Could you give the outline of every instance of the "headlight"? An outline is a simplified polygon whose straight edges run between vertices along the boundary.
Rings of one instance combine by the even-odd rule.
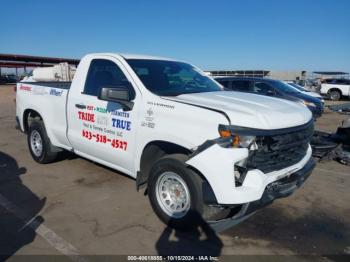
[[[255,142],[255,136],[248,135],[244,135],[236,134],[226,126],[220,125],[219,128],[219,132],[220,136],[223,140],[223,146],[228,147],[233,147],[237,148],[239,147],[246,148],[248,147]]]
[[[317,106],[312,102],[304,101],[303,102],[306,106],[315,107]]]
[[[239,140],[238,143],[240,147],[245,147],[245,148],[250,146],[253,142],[255,140],[255,136],[240,136],[236,135],[237,139]]]

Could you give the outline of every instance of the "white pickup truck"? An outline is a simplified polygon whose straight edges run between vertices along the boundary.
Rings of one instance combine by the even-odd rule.
[[[270,203],[276,198],[288,196],[305,181],[315,166],[309,144],[314,125],[311,113],[305,106],[286,100],[246,93],[227,91],[200,70],[190,64],[165,58],[136,55],[105,54],[88,54],[81,60],[72,82],[21,82],[17,84],[16,109],[17,120],[21,130],[27,134],[30,152],[35,161],[45,164],[54,161],[59,151],[66,150],[126,174],[136,179],[136,189],[145,187],[154,211],[162,221],[173,227],[182,228],[196,225],[200,215],[204,220],[214,223],[230,220],[238,220],[248,216],[258,209]]]

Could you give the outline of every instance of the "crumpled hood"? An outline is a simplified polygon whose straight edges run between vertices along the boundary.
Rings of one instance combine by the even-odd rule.
[[[263,129],[275,129],[292,127],[302,125],[310,121],[312,117],[311,112],[304,105],[283,99],[247,93],[230,91],[219,91],[215,92],[211,92],[188,94],[181,95],[170,99],[174,101],[183,102],[222,111],[226,113],[230,120],[232,125]]]

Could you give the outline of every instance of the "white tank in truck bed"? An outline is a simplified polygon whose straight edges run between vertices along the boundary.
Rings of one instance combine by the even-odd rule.
[[[36,81],[37,82],[64,81],[70,82],[73,78],[76,71],[76,67],[68,64],[69,63],[64,62],[53,66],[51,67],[47,67],[35,68],[33,71],[32,80]]]

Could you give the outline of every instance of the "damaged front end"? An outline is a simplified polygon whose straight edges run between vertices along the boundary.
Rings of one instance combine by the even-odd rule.
[[[266,130],[246,128],[231,126],[219,126],[220,138],[208,141],[198,148],[186,163],[203,174],[207,181],[203,188],[210,188],[210,190],[204,190],[204,199],[209,206],[213,206],[225,211],[226,217],[215,216],[217,217],[208,221],[213,225],[238,223],[258,209],[270,203],[275,199],[288,196],[301,186],[313,170],[315,163],[311,157],[311,150],[309,143],[313,133],[314,123],[311,121],[306,124],[297,127],[275,130]],[[207,194],[213,196],[208,199]],[[234,209],[234,213],[227,211]],[[211,190],[212,194],[208,194]]]
[[[306,180],[312,172],[315,166],[316,162],[311,157],[306,165],[301,169],[287,177],[281,179],[271,183],[267,185],[261,198],[258,200],[247,203],[241,204],[239,211],[232,216],[223,217],[219,220],[212,221],[208,221],[208,222],[214,230],[218,232],[223,231],[243,221],[248,218],[260,209],[271,204],[275,200],[280,198],[284,198],[289,196],[296,190],[303,185]]]

